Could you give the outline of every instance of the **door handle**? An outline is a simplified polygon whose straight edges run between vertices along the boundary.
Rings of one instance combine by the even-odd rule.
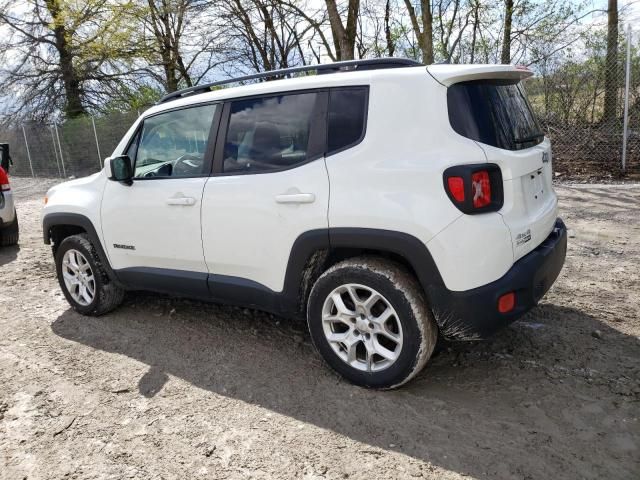
[[[189,206],[193,206],[196,202],[195,198],[191,197],[173,197],[166,200],[167,205]]]
[[[292,194],[281,194],[274,196],[277,203],[287,204],[298,203],[313,203],[315,200],[315,195],[312,193],[296,193]]]

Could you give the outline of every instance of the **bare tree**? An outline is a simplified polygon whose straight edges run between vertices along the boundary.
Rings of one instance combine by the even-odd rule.
[[[605,73],[605,92],[603,118],[603,122],[611,122],[616,118],[617,104],[618,58],[617,60],[618,50],[618,9],[617,0],[608,0],[608,7],[607,38],[607,47]]]
[[[430,64],[434,62],[433,35],[433,21],[430,0],[420,0],[421,12],[420,21],[410,0],[404,0],[411,23],[413,29],[418,41],[418,44],[422,52],[422,59],[425,64]]]
[[[348,0],[346,25],[344,24],[335,0],[325,0],[332,33],[336,50],[336,60],[350,60],[354,59],[355,47],[357,32],[357,25],[359,14],[360,0]]]
[[[89,0],[79,3],[56,0],[30,0],[23,2],[5,0],[0,2],[0,24],[4,24],[8,34],[0,42],[1,62],[3,66],[0,72],[0,86],[6,102],[9,117],[45,118],[60,111],[68,118],[80,116],[90,108],[98,109],[108,96],[133,79],[135,69],[130,68],[132,59],[137,55],[137,48],[122,41],[127,35],[129,28],[124,19],[128,10],[127,5],[107,0]]]
[[[502,50],[500,59],[502,64],[509,64],[511,61],[511,53],[512,31],[512,23],[514,8],[514,0],[505,0],[503,32]]]
[[[216,9],[219,28],[227,42],[228,55],[234,59],[233,69],[259,72],[283,68],[307,63],[314,54],[311,50],[313,39],[320,28],[320,23],[304,12],[296,1],[284,2],[276,0],[217,0]]]
[[[219,33],[212,27],[215,12],[208,0],[139,0],[135,19],[144,27],[144,31],[151,33],[143,37],[146,54],[146,59],[149,64],[148,72],[169,92],[196,84],[213,69],[226,59],[221,58],[225,49],[221,46],[223,41],[219,39]],[[154,66],[160,67],[162,74],[158,73]]]

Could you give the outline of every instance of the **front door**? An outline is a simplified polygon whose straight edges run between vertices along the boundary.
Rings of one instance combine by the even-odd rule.
[[[111,265],[120,279],[130,287],[182,293],[194,296],[206,296],[207,267],[204,258],[201,236],[201,213],[203,189],[209,175],[213,154],[212,125],[218,105],[210,104],[166,111],[146,118],[133,139],[127,151],[134,166],[134,178],[131,186],[109,181],[104,192],[101,211],[104,241]]]

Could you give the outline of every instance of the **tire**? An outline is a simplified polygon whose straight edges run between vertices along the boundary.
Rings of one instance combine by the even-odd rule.
[[[16,245],[19,240],[19,227],[17,213],[16,211],[15,218],[13,223],[7,227],[0,230],[0,247]]]
[[[359,257],[338,263],[321,275],[313,287],[308,300],[307,319],[313,344],[328,365],[347,380],[362,387],[381,389],[397,388],[407,382],[420,372],[432,354],[437,341],[437,327],[420,286],[414,276],[402,265],[376,257]]]
[[[60,244],[55,253],[56,272],[60,286],[67,300],[74,310],[84,315],[97,316],[110,312],[119,306],[123,302],[125,292],[110,280],[93,245],[85,233],[66,237]],[[68,279],[74,278],[80,282],[84,282],[84,292],[86,296],[81,294],[83,285],[77,283],[69,287],[65,279],[65,272]],[[84,277],[80,280],[78,272],[83,272]]]

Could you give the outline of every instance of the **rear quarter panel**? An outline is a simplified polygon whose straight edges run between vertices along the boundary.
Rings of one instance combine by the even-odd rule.
[[[367,130],[363,142],[357,146],[326,158],[330,181],[329,227],[375,228],[407,233],[422,241],[429,249],[447,288],[454,290],[465,290],[488,283],[504,275],[514,262],[509,232],[500,215],[494,213],[474,216],[464,215],[449,200],[444,189],[443,171],[453,165],[487,162],[483,150],[474,142],[455,133],[449,123],[445,87],[434,80],[425,70],[423,76],[411,71],[377,75],[370,88]]]

